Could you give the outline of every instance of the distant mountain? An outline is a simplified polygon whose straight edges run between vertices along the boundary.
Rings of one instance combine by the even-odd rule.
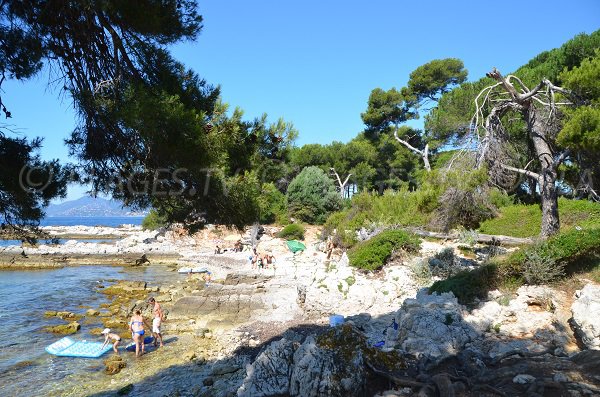
[[[57,204],[50,204],[45,211],[47,217],[60,217],[64,216],[77,217],[100,217],[129,216],[143,216],[147,213],[133,211],[123,206],[122,202],[100,198],[82,197],[78,199]]]

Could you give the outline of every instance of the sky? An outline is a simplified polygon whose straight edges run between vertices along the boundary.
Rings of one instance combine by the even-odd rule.
[[[529,0],[495,2],[430,0],[426,2],[391,0],[372,1],[336,0],[327,1],[235,0],[199,1],[199,10],[204,19],[204,28],[196,41],[178,44],[172,47],[173,55],[211,83],[220,86],[223,101],[243,109],[248,120],[267,113],[273,123],[280,117],[293,124],[300,133],[295,145],[351,141],[364,127],[359,115],[366,110],[369,93],[375,88],[399,88],[406,85],[410,72],[430,60],[450,57],[461,58],[469,72],[469,80],[477,80],[494,67],[505,73],[513,71],[541,52],[558,47],[578,33],[590,33],[600,28],[600,0],[545,1]],[[45,72],[25,82],[6,81],[2,86],[2,97],[13,116],[8,122],[18,133],[28,137],[43,136],[42,158],[70,161],[64,140],[74,128],[76,121],[70,98],[60,96],[60,91],[48,84],[49,75]],[[71,187],[67,199],[79,198],[86,189],[82,187]]]

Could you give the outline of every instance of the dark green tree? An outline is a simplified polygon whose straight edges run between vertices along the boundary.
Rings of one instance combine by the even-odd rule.
[[[594,144],[597,131],[595,117],[597,106],[597,82],[600,74],[595,60],[600,44],[600,30],[590,35],[579,35],[559,48],[540,54],[514,73],[504,76],[494,68],[485,78],[473,83],[467,83],[442,97],[438,106],[427,119],[427,128],[441,134],[452,133],[458,136],[471,136],[468,152],[477,147],[479,166],[487,165],[492,183],[507,189],[513,189],[522,185],[524,180],[531,186],[530,193],[538,195],[542,208],[542,236],[547,237],[559,231],[559,223],[557,197],[565,186],[572,192],[579,190],[590,196],[596,195],[591,182],[597,177],[597,170],[589,171],[588,165],[594,163]],[[565,173],[561,176],[561,166]]]
[[[304,169],[290,182],[286,194],[287,205],[290,216],[295,217],[305,222],[319,224],[324,222],[330,212],[340,210],[342,202],[333,182],[324,171],[315,166],[311,166]]]
[[[213,129],[212,120],[220,116],[214,112],[219,91],[171,57],[167,46],[182,40],[195,40],[202,27],[202,17],[197,14],[197,1],[147,0],[132,2],[109,0],[70,2],[49,0],[45,1],[0,1],[0,74],[22,80],[36,75],[46,63],[56,86],[70,95],[79,115],[79,124],[67,142],[72,155],[78,160],[79,181],[92,184],[94,192],[107,193],[133,207],[152,206],[170,221],[183,222],[191,227],[200,227],[208,221],[241,226],[258,218],[256,198],[258,192],[257,176],[250,173],[245,165],[256,152],[251,149],[271,151],[278,145],[278,127],[250,126],[264,135],[240,133],[231,128]],[[257,143],[248,150],[239,139],[250,140],[257,135]],[[9,117],[10,113],[3,95],[0,109]],[[240,153],[224,165],[224,153],[233,154]]]
[[[434,60],[417,68],[411,73],[407,86],[399,90],[393,88],[387,91],[377,88],[372,91],[369,97],[367,112],[360,114],[367,127],[366,134],[372,137],[378,137],[383,133],[393,133],[395,140],[422,158],[424,169],[431,171],[429,156],[430,148],[436,148],[442,142],[436,141],[425,132],[404,128],[400,129],[400,124],[419,117],[420,113],[427,113],[430,109],[426,108],[431,102],[436,103],[441,96],[466,80],[467,72],[464,68],[462,61],[454,58],[449,58],[438,60]]]

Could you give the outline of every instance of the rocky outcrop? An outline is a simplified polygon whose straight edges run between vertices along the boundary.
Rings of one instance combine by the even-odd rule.
[[[600,286],[591,284],[587,284],[582,290],[577,291],[575,295],[576,299],[571,308],[572,314],[572,324],[575,331],[587,348],[596,350],[600,350]]]
[[[245,371],[247,375],[237,393],[238,397],[260,397],[284,395],[297,396],[360,396],[364,388],[366,367],[364,363],[364,352],[368,350],[365,339],[351,326],[347,325],[333,330],[319,336],[310,335],[301,342],[285,338],[270,344]]]
[[[260,397],[281,395],[289,393],[290,383],[291,366],[293,362],[294,350],[293,342],[284,338],[269,345],[256,359],[252,364],[248,364],[246,370],[246,377],[242,385],[237,392],[238,397]]]
[[[426,290],[421,290],[414,299],[406,299],[401,308],[396,314],[396,321],[399,325],[398,330],[391,328],[386,332],[386,348],[396,348],[419,357],[424,357],[438,361],[455,354],[467,344],[479,335],[475,328],[464,320],[465,313],[463,308],[453,294],[449,293],[428,295]]]

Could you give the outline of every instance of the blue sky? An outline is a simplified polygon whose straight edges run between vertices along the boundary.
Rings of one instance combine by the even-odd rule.
[[[502,2],[448,1],[413,2],[395,1],[244,1],[200,0],[200,12],[204,18],[204,29],[196,42],[179,44],[173,48],[174,55],[210,82],[221,86],[223,101],[243,109],[248,119],[267,113],[273,122],[280,117],[293,123],[299,131],[298,145],[350,140],[364,128],[359,115],[365,110],[370,91],[377,86],[386,89],[405,85],[411,70],[435,58],[457,57],[463,60],[472,80],[478,79],[494,66],[503,72],[513,71],[540,52],[557,47],[578,33],[590,33],[600,28],[600,0],[553,1],[506,1]],[[45,137],[42,157],[68,160],[64,139],[75,126],[75,118],[69,98],[60,98],[57,89],[48,88],[48,74],[44,73],[24,83],[9,81],[3,84],[3,98],[13,116],[9,123],[24,135]],[[69,199],[80,197],[85,189],[75,188],[69,190]]]

